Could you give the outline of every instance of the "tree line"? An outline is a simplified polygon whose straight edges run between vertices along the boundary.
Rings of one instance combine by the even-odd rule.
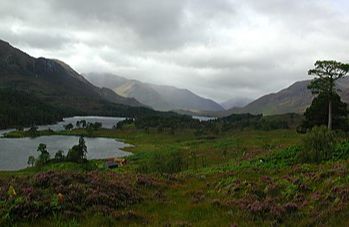
[[[37,151],[39,154],[37,158],[33,156],[29,156],[28,159],[27,165],[40,167],[46,165],[47,163],[54,162],[62,162],[66,161],[78,163],[82,163],[87,161],[87,148],[84,137],[81,136],[77,145],[74,145],[68,152],[66,156],[65,156],[63,151],[61,150],[57,151],[55,154],[54,158],[51,159],[50,153],[48,152],[46,144],[42,144],[42,143],[38,145]]]

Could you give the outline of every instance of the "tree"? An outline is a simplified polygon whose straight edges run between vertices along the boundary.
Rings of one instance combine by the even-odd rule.
[[[74,127],[72,123],[70,123],[64,126],[65,130],[69,131],[73,129]]]
[[[78,145],[81,152],[81,156],[84,160],[86,158],[87,152],[87,147],[83,136],[80,136],[79,140],[79,144]]]
[[[81,158],[80,153],[78,146],[79,145],[74,145],[68,152],[67,156],[67,160],[74,162],[81,162]]]
[[[308,87],[312,92],[314,94],[318,94],[322,93],[326,97],[328,101],[328,120],[327,125],[328,129],[332,130],[332,110],[333,106],[332,100],[334,95],[337,94],[335,82],[339,79],[347,75],[349,68],[349,64],[346,64],[334,61],[316,61],[315,68],[308,71],[308,75],[315,75],[315,78],[313,79]]]
[[[101,127],[102,129],[102,123],[98,122],[94,122],[96,123],[88,123],[87,125],[87,129],[96,130],[100,129]]]
[[[61,150],[57,151],[57,153],[55,155],[55,160],[60,161],[62,161],[64,158],[64,152]]]
[[[37,136],[38,132],[38,127],[36,126],[32,126],[28,131],[30,135],[30,136],[34,137]]]
[[[46,144],[44,144],[40,143],[37,149],[37,151],[41,153],[41,154],[46,153],[48,153]]]
[[[74,162],[79,162],[79,163],[84,161],[85,159],[86,161],[87,150],[87,146],[86,146],[84,138],[81,136],[79,139],[79,143],[78,145],[74,145],[69,151],[67,155],[67,159]]]
[[[318,163],[322,161],[329,160],[332,156],[335,149],[336,139],[335,133],[324,126],[316,126],[302,139],[302,146],[303,148],[299,154],[298,152],[298,159],[303,162],[314,162]]]
[[[328,120],[328,110],[327,112],[328,104],[328,99],[325,94],[322,93],[313,99],[311,106],[307,108],[304,115],[305,119],[299,129],[303,132],[316,126],[326,125]],[[332,124],[333,129],[340,129],[346,131],[349,129],[347,120],[346,119],[348,113],[347,108],[347,104],[342,102],[338,94],[334,94],[331,99],[333,107],[332,110]]]
[[[35,162],[36,161],[34,156],[29,156],[28,159],[27,164],[31,166],[34,166]]]
[[[39,151],[40,153],[39,157],[37,161],[38,165],[42,165],[47,163],[49,161],[50,157],[50,155],[48,151],[47,152],[47,148],[46,144],[41,144],[43,143],[39,144],[38,148],[37,149],[38,153]]]
[[[82,128],[86,128],[87,124],[86,120],[81,120],[80,123],[82,127]]]

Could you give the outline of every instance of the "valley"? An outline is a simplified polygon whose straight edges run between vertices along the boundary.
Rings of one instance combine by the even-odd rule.
[[[224,108],[212,100],[201,97],[186,89],[180,89],[172,86],[158,85],[143,82],[135,80],[131,80],[112,74],[107,74],[89,73],[85,74],[86,78],[94,84],[101,87],[107,87],[111,89],[121,96],[128,98],[134,98],[138,100],[142,103],[157,110],[162,111],[188,110],[197,111],[223,111]]]
[[[298,152],[297,147],[303,137],[291,129],[287,130],[265,131],[246,129],[219,134],[208,140],[194,134],[193,130],[180,130],[173,134],[169,132],[160,133],[156,130],[145,131],[129,127],[123,129],[101,129],[94,132],[91,136],[118,138],[136,146],[125,149],[134,155],[127,157],[128,165],[114,170],[105,169],[101,162],[96,161],[92,172],[85,172],[82,165],[69,163],[63,164],[50,164],[41,169],[31,168],[15,172],[0,172],[1,182],[7,182],[13,186],[20,197],[33,201],[22,190],[23,181],[29,178],[28,186],[32,187],[33,193],[44,193],[36,197],[40,202],[42,196],[53,196],[60,191],[55,184],[55,179],[74,179],[79,175],[89,179],[93,173],[95,181],[104,181],[101,175],[108,176],[110,180],[119,181],[119,193],[131,193],[125,203],[115,210],[108,202],[97,198],[103,194],[95,194],[97,200],[87,209],[79,210],[75,208],[78,196],[62,191],[67,201],[63,203],[72,208],[51,204],[49,210],[58,214],[54,216],[43,215],[39,208],[23,215],[19,209],[24,209],[25,203],[17,201],[17,208],[10,209],[10,217],[17,218],[20,224],[25,220],[28,225],[32,214],[42,218],[34,220],[36,224],[48,226],[67,225],[161,225],[174,224],[202,226],[257,225],[261,223],[268,225],[277,223],[287,225],[297,223],[300,227],[321,223],[331,225],[346,225],[345,211],[347,206],[344,192],[347,182],[342,176],[349,171],[346,159],[337,159],[321,164],[303,164],[294,159],[293,155]],[[65,212],[69,210],[79,216],[76,220],[66,219]],[[70,187],[81,187],[84,183],[75,179]],[[85,134],[80,130],[73,130],[71,134]],[[16,176],[14,181],[8,182],[8,175]],[[41,183],[44,179],[43,173],[48,174],[45,185]],[[132,201],[133,196],[140,199]],[[332,209],[339,206],[342,210]],[[85,193],[82,188],[79,193]],[[79,205],[83,209],[84,203]],[[105,215],[110,216],[106,220]]]
[[[200,1],[194,0],[177,1],[87,0],[0,0],[0,227],[111,227],[115,226],[208,227],[276,227],[287,226],[306,227],[349,226],[349,29],[349,2],[342,0],[277,1],[273,0],[246,1],[238,0]]]
[[[2,41],[0,77],[1,82],[0,91],[0,128],[5,129],[0,140],[0,225],[39,226],[118,226],[122,225],[179,226],[227,226],[286,225],[309,226],[321,224],[330,225],[346,225],[348,183],[345,177],[348,172],[348,134],[338,132],[331,145],[332,153],[319,162],[308,161],[322,156],[307,156],[306,140],[320,139],[317,143],[326,143],[326,138],[334,138],[331,133],[318,128],[304,135],[309,114],[301,114],[312,102],[313,96],[307,88],[308,81],[299,82],[277,93],[265,96],[242,107],[237,107],[227,110],[213,101],[196,95],[188,90],[145,83],[111,75],[89,74],[89,78],[96,86],[61,61],[41,58],[35,59]],[[225,105],[239,105],[239,99],[230,101]],[[341,118],[335,117],[335,126],[345,126],[344,122],[337,124]],[[338,84],[345,91],[345,79]]]

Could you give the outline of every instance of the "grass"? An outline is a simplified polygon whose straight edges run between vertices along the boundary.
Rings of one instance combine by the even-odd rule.
[[[294,158],[303,135],[298,134],[293,130],[257,131],[253,130],[231,131],[208,138],[197,137],[191,130],[176,131],[174,135],[167,133],[158,133],[155,129],[148,132],[129,128],[122,130],[112,130],[102,129],[89,134],[83,129],[59,132],[58,135],[82,135],[96,137],[117,138],[136,146],[125,149],[135,154],[128,158],[128,165],[114,170],[105,170],[100,161],[93,161],[99,172],[104,173],[115,172],[119,175],[134,178],[140,174],[163,183],[139,188],[142,201],[116,210],[112,214],[106,215],[95,213],[81,212],[78,217],[68,218],[60,212],[39,218],[33,222],[29,220],[21,220],[15,224],[19,226],[33,225],[42,226],[136,226],[141,225],[162,226],[166,225],[175,226],[262,226],[279,225],[290,226],[294,225],[301,226],[323,225],[330,226],[347,225],[349,209],[349,161],[345,159],[328,161],[317,164],[305,164],[299,162]],[[0,172],[0,182],[6,182],[15,177],[20,178],[29,177],[41,172],[56,171],[85,172],[84,168],[76,164],[68,163],[46,165],[43,169],[31,168],[14,172]],[[151,160],[155,157],[166,157],[174,152],[182,161],[180,170],[173,173],[153,170],[146,173],[140,172],[145,165],[155,165]],[[347,150],[343,144],[339,153],[344,157]],[[15,136],[26,136],[20,133]]]

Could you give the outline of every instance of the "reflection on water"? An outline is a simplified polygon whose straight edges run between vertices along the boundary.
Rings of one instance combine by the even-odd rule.
[[[43,137],[31,138],[10,139],[4,138],[0,138],[0,170],[14,170],[27,167],[27,161],[30,154],[36,157],[40,154],[37,151],[38,144],[42,143],[46,144],[52,158],[58,150],[63,150],[65,155],[72,146],[78,143],[79,137],[73,136],[41,136]],[[87,156],[88,159],[101,159],[111,157],[120,157],[130,155],[131,153],[119,150],[130,145],[112,139],[100,138],[85,138],[88,151]]]
[[[70,123],[74,125],[75,128],[75,126],[77,121],[85,120],[88,123],[93,123],[98,122],[102,123],[102,127],[110,129],[119,122],[123,120],[125,120],[125,118],[112,117],[108,117],[88,116],[83,117],[79,116],[75,116],[77,117],[64,118],[63,121],[56,124],[50,125],[38,126],[39,130],[45,130],[50,128],[51,129],[55,131],[64,130],[64,125],[66,125]]]
[[[216,117],[212,117],[198,116],[192,116],[193,119],[196,119],[201,121],[205,121],[216,120],[217,118]]]
[[[32,155],[36,157],[39,155],[37,148],[40,143],[43,143],[47,145],[48,150],[52,157],[59,150],[63,150],[66,156],[69,149],[74,145],[78,143],[79,137],[73,136],[43,136],[36,138],[21,138],[17,139],[3,138],[0,139],[0,170],[15,170],[27,167],[27,161],[29,156]],[[121,149],[130,145],[112,139],[102,138],[85,138],[88,151],[87,155],[88,159],[101,159],[111,157],[120,157],[130,155],[131,153],[122,151]],[[53,130],[63,130],[63,126],[70,123],[75,125],[76,121],[85,120],[92,123],[101,122],[104,128],[111,128],[118,122],[125,119],[123,118],[99,117],[73,117],[71,118],[65,118],[63,122],[60,122],[54,125],[39,126],[40,130],[51,128]],[[2,130],[0,133],[5,133],[12,130]]]

